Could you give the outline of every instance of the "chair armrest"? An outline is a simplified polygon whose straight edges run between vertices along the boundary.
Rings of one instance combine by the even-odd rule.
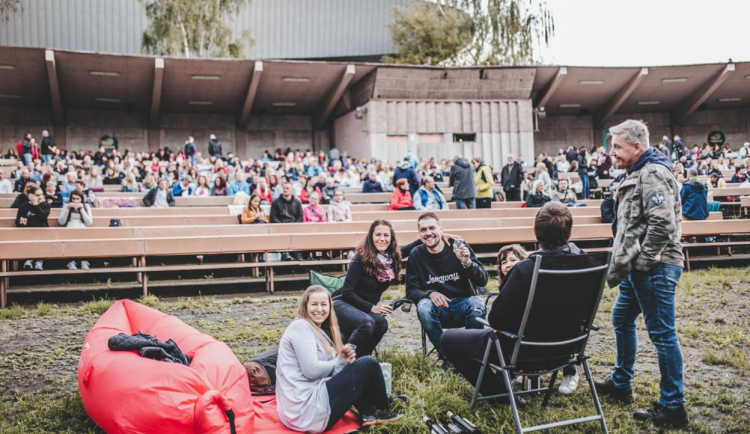
[[[515,334],[509,332],[503,331],[498,331],[498,333],[504,336],[514,340],[518,339],[519,336]]]
[[[492,292],[494,293],[482,294],[482,295],[486,297],[485,300],[485,307],[487,307],[491,298],[499,295],[499,292]]]
[[[487,327],[491,327],[490,325],[485,319],[481,318],[475,318],[475,321]]]

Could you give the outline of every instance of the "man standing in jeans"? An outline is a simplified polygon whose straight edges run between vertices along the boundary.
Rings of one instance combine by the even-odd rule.
[[[406,275],[406,296],[417,304],[417,315],[444,366],[449,365],[440,343],[444,328],[464,327],[468,329],[481,329],[482,325],[474,320],[486,317],[486,308],[483,300],[475,295],[474,287],[486,287],[488,277],[487,273],[469,246],[461,240],[456,240],[450,245],[444,241],[440,220],[436,214],[430,212],[420,215],[418,221],[418,231],[422,245],[416,247],[410,252]]]
[[[689,421],[684,406],[683,360],[675,325],[675,290],[682,273],[683,257],[681,242],[681,215],[680,190],[673,175],[671,162],[663,153],[649,146],[649,131],[642,121],[628,120],[609,129],[612,139],[612,155],[620,168],[627,169],[627,175],[618,187],[617,208],[617,227],[613,248],[613,259],[607,278],[610,288],[619,284],[619,293],[612,310],[612,320],[616,336],[617,358],[613,374],[606,381],[596,383],[597,392],[629,403],[633,401],[632,383],[637,346],[635,321],[642,312],[648,333],[656,349],[661,378],[659,399],[651,409],[636,411],[633,418],[644,421],[650,420],[657,426],[669,425],[683,426]]]
[[[453,198],[456,204],[456,209],[475,209],[476,189],[474,179],[474,171],[469,161],[457,154],[453,160],[453,164],[450,171],[449,186],[453,188]]]

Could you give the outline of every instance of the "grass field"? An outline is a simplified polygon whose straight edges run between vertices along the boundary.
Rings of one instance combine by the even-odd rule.
[[[102,433],[86,415],[77,391],[76,366],[85,334],[113,301],[100,300],[73,306],[59,306],[41,303],[35,306],[14,306],[0,311],[0,433]],[[684,274],[678,289],[677,322],[684,355],[686,392],[691,422],[681,433],[750,433],[750,268],[729,268],[696,271]],[[398,311],[389,319],[390,329],[380,347],[380,358],[394,364],[394,389],[411,395],[411,403],[399,409],[408,417],[370,432],[408,433],[427,432],[420,419],[424,415],[445,421],[445,412],[450,410],[472,420],[486,433],[513,432],[513,422],[508,408],[481,404],[471,412],[468,407],[471,391],[470,385],[456,375],[437,369],[434,358],[424,359],[419,351],[419,329],[415,314]],[[266,298],[240,298],[225,300],[203,297],[164,302],[150,296],[140,302],[174,315],[194,327],[227,343],[242,362],[277,343],[296,308],[296,297],[278,296]],[[634,386],[638,402],[627,406],[603,399],[604,411],[611,433],[659,432],[652,425],[635,422],[630,415],[636,408],[649,406],[657,398],[659,378],[656,355],[640,320],[639,325],[639,348]],[[589,415],[595,413],[583,378],[579,390],[570,397],[555,396],[549,408],[540,408],[541,398],[533,397],[521,414],[524,424],[546,423],[562,417]],[[609,312],[617,294],[616,290],[606,290],[597,320],[602,329],[591,338],[589,349],[594,376],[601,380],[608,375],[615,361],[614,339]],[[558,432],[600,432],[597,423],[553,431]],[[398,290],[385,293],[386,299],[399,296]]]

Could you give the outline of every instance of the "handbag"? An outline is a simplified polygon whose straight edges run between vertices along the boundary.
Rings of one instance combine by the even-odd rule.
[[[122,224],[120,219],[112,218],[114,219],[110,219],[109,227],[122,227]]]

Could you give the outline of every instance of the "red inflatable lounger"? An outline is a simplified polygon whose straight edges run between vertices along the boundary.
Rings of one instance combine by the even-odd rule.
[[[100,318],[86,337],[78,367],[78,380],[81,397],[88,415],[108,434],[191,434],[195,433],[216,434],[231,434],[230,425],[224,410],[231,409],[235,415],[236,433],[292,433],[279,422],[274,397],[257,397],[255,403],[250,392],[246,371],[227,345],[206,334],[201,333],[174,317],[129,300],[116,301]],[[193,358],[191,365],[187,366],[143,358],[134,351],[110,351],[107,344],[110,337],[122,333],[131,335],[140,331],[164,341],[172,339],[184,353]],[[338,434],[355,430],[359,427],[350,413],[329,432]]]

